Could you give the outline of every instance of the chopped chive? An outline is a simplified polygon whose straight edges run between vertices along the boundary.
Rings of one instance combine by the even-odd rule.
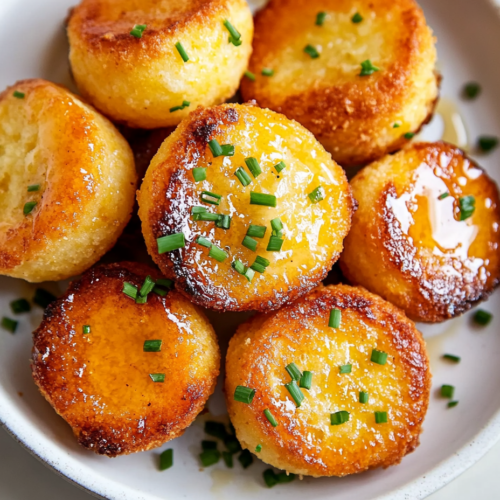
[[[13,92],[13,96],[19,99],[24,99],[25,97],[25,93],[16,90]]]
[[[233,468],[233,455],[231,452],[223,451],[222,453],[222,457],[224,461],[226,466],[229,468]]]
[[[206,203],[215,205],[219,205],[221,200],[222,196],[208,191],[202,191],[200,195],[200,199],[201,201]]]
[[[261,72],[262,75],[265,76],[270,77],[274,75],[274,70],[270,68],[263,68]]]
[[[152,381],[156,383],[164,383],[165,381],[165,373],[151,373],[149,375]]]
[[[369,394],[368,392],[360,391],[359,394],[359,402],[365,404],[367,404],[369,400]]]
[[[439,195],[438,199],[441,200],[442,200],[450,196],[450,193],[449,192],[445,192],[440,195]]]
[[[254,264],[252,264],[251,269],[260,273],[264,273],[266,269],[270,264],[270,261],[260,256],[257,256],[255,260]]]
[[[25,203],[25,204],[23,208],[23,212],[25,216],[29,215],[34,209],[36,207],[37,203],[37,202],[36,202],[33,201]]]
[[[396,122],[393,124],[393,128],[397,128],[401,127],[401,124],[397,122]]]
[[[207,212],[207,210],[205,207],[199,206],[193,206],[191,210],[191,215],[196,215],[202,213]]]
[[[223,423],[212,421],[206,421],[204,429],[205,433],[209,435],[223,440],[227,437],[228,433],[227,433],[225,425]]]
[[[373,65],[370,60],[366,60],[361,63],[361,71],[358,76],[367,76],[371,75],[375,72],[379,71],[379,68]]]
[[[323,25],[327,15],[326,12],[318,12],[316,16],[316,18],[315,25],[320,26],[322,26]]]
[[[275,170],[279,173],[284,169],[286,168],[286,164],[282,161],[281,160],[278,164],[274,165]]]
[[[172,288],[174,281],[169,279],[163,278],[156,280],[156,284],[167,288],[168,289]]]
[[[242,39],[236,39],[230,35],[229,34],[228,41],[231,43],[235,46],[240,46],[242,43]]]
[[[454,390],[455,390],[454,386],[445,384],[441,386],[441,388],[440,393],[442,397],[452,399],[454,394]]]
[[[279,472],[281,473],[276,474],[276,477],[278,484],[283,484],[292,482],[295,479],[296,475],[292,473],[283,472]]]
[[[91,333],[91,329],[90,325],[83,325],[82,330],[84,335],[89,334]]]
[[[147,296],[143,296],[139,294],[136,297],[135,302],[138,304],[145,304],[147,301]]]
[[[258,162],[256,158],[250,157],[245,159],[245,162],[248,168],[252,174],[254,178],[255,178],[262,173],[262,171]]]
[[[158,295],[162,296],[163,297],[167,295],[168,293],[168,291],[155,285],[152,291]]]
[[[161,254],[175,250],[185,247],[185,238],[183,233],[175,233],[175,234],[164,236],[157,239],[158,253]]]
[[[224,439],[224,443],[227,449],[230,453],[236,453],[242,450],[241,446],[238,440],[232,435],[227,435]]]
[[[363,17],[361,16],[359,12],[356,12],[352,17],[351,19],[352,23],[357,24],[362,22],[363,21]]]
[[[447,407],[450,408],[457,406],[459,402],[457,401],[450,401],[449,403],[448,401]]]
[[[267,267],[270,265],[270,261],[260,256],[257,256],[255,262],[266,267]]]
[[[474,99],[479,96],[480,92],[481,94],[481,89],[480,85],[476,82],[469,82],[464,86],[463,90],[463,94],[466,98],[470,99]]]
[[[205,180],[206,178],[206,174],[207,168],[200,167],[192,168],[192,172],[193,176],[195,182],[199,182]]]
[[[273,231],[273,235],[275,236],[279,236],[280,235],[282,230],[283,230],[283,225],[281,220],[278,216],[278,218],[272,219],[271,222],[271,226]]]
[[[57,299],[57,297],[51,293],[46,290],[41,288],[37,288],[35,292],[35,294],[33,298],[33,302],[43,308],[45,308],[51,303]]]
[[[315,204],[325,199],[325,192],[323,186],[319,186],[316,188],[310,193],[308,195],[309,198],[312,203]]]
[[[255,252],[257,247],[258,242],[254,239],[248,236],[245,236],[242,242],[242,245],[250,250]]]
[[[216,441],[206,440],[202,440],[202,450],[218,449],[217,448],[217,443]]]
[[[339,328],[341,321],[341,310],[337,309],[331,309],[330,314],[328,326],[332,328]]]
[[[167,449],[160,454],[160,466],[159,464],[160,471],[166,470],[173,466],[173,449]]]
[[[374,412],[375,416],[375,422],[378,424],[387,423],[388,421],[388,417],[387,412],[383,411],[376,411]]]
[[[225,251],[218,247],[214,245],[212,245],[209,252],[209,257],[213,258],[219,262],[223,262],[228,256],[228,255]]]
[[[145,278],[145,280],[139,292],[140,295],[144,297],[148,295],[153,289],[156,283],[155,282],[149,275]]]
[[[169,110],[170,113],[172,113],[176,111],[185,109],[185,108],[190,106],[190,101],[183,100],[182,104],[171,108]]]
[[[340,425],[345,423],[349,421],[350,415],[348,411],[342,410],[343,411],[338,411],[334,413],[330,414],[330,417],[331,425]]]
[[[297,384],[296,380],[292,380],[292,382],[285,384],[286,389],[288,390],[297,407],[300,407],[302,402],[304,398],[304,395]]]
[[[1,324],[3,328],[12,333],[15,333],[18,326],[18,321],[11,319],[7,317],[2,317],[2,319]]]
[[[219,215],[218,219],[215,223],[215,226],[226,230],[230,229],[231,221],[231,217],[228,215],[221,215],[223,214]]]
[[[373,349],[371,354],[371,358],[370,360],[375,363],[381,365],[385,365],[387,361],[388,355],[387,353]]]
[[[250,205],[256,205],[272,207],[276,207],[277,200],[275,195],[255,192],[251,191],[250,194]]]
[[[304,47],[303,51],[313,59],[319,58],[321,56],[320,55],[316,48],[313,46],[309,44]]]
[[[177,50],[184,62],[187,62],[189,59],[189,57],[181,42],[177,42],[175,45],[175,46]]]
[[[238,459],[244,469],[248,468],[253,462],[253,457],[249,450],[245,449],[246,450],[242,450],[242,451],[238,457]]]
[[[482,326],[484,326],[488,325],[491,321],[493,317],[494,316],[490,313],[484,310],[479,309],[474,313],[473,318],[474,322]]]
[[[243,276],[250,282],[252,281],[255,273],[254,272],[251,268],[246,268],[244,274],[243,272]]]
[[[222,150],[222,155],[225,156],[234,156],[235,149],[234,145],[226,144],[221,146]]]
[[[259,264],[255,262],[250,266],[250,270],[251,269],[255,271],[260,273],[264,273],[266,271],[266,267]]]
[[[238,179],[243,186],[245,187],[249,185],[252,181],[252,180],[245,170],[241,167],[239,167],[235,172],[234,174]]]
[[[147,25],[143,24],[139,25],[135,25],[133,29],[130,31],[130,35],[131,35],[137,38],[142,38],[143,34],[147,27]]]
[[[232,266],[238,273],[243,274],[245,273],[246,268],[242,262],[237,259],[236,260],[232,262]]]
[[[220,214],[209,212],[201,212],[203,213],[194,214],[191,218],[195,221],[208,221],[215,222],[219,221],[220,217]]]
[[[260,444],[258,444],[255,449],[255,452],[259,453],[259,451],[260,453],[262,449],[262,445]]]
[[[40,185],[39,184],[35,184],[33,185],[29,185],[27,189],[27,192],[34,192],[39,191],[40,187]]]
[[[161,352],[162,340],[156,339],[154,340],[148,340],[144,341],[143,347],[143,351],[146,352]]]
[[[196,243],[202,246],[209,248],[211,248],[212,244],[209,240],[201,236],[198,236],[196,240]]]
[[[412,132],[408,132],[404,134],[404,138],[408,140],[412,139],[415,135],[416,134]]]
[[[207,467],[215,464],[220,460],[221,454],[218,450],[205,450],[199,455],[200,457],[201,462],[204,467]]]
[[[29,312],[31,309],[31,305],[26,299],[22,298],[14,301],[10,302],[10,306],[12,311],[14,314],[18,314],[26,312]]]
[[[235,149],[233,145],[225,144],[227,145],[220,145],[218,141],[216,139],[212,139],[212,140],[208,142],[209,147],[214,157],[225,156],[232,156],[234,155],[234,151]]]
[[[268,251],[280,251],[282,247],[284,240],[280,238],[275,236],[271,236],[268,245],[266,249]]]
[[[308,390],[310,390],[312,385],[312,375],[313,375],[311,371],[304,371],[300,379],[299,386]]]
[[[264,481],[267,486],[267,487],[271,488],[278,484],[278,481],[275,473],[273,469],[268,469],[263,472],[263,477]]]
[[[246,235],[252,237],[263,238],[265,235],[267,229],[265,226],[255,225],[250,225],[248,229]]]
[[[471,217],[475,211],[475,200],[474,196],[459,197],[459,208],[460,212],[459,219],[461,221],[465,220]]]
[[[301,380],[302,374],[300,370],[295,363],[292,362],[285,367],[286,370],[292,379],[292,380],[297,381]]]
[[[248,79],[254,82],[255,80],[256,82],[256,77],[254,73],[253,73],[248,70],[247,69],[244,74]]]
[[[265,409],[264,412],[263,412],[267,419],[273,427],[275,427],[279,424],[278,423],[274,417],[269,409]]]
[[[483,152],[489,152],[496,148],[497,147],[499,143],[499,139],[497,137],[493,136],[481,136],[478,140],[478,145],[479,149]]]
[[[443,359],[445,359],[451,361],[455,363],[459,363],[461,359],[460,357],[455,355],[449,354],[445,354],[443,355]]]
[[[346,374],[351,373],[352,369],[352,365],[350,364],[345,364],[347,365],[343,365],[339,366],[339,373],[342,374]]]
[[[236,401],[241,402],[246,404],[250,404],[252,401],[254,397],[256,392],[255,389],[253,389],[243,386],[237,386],[234,393],[233,399]]]
[[[241,38],[241,35],[237,30],[231,23],[228,19],[225,19],[223,23],[226,28],[230,34],[233,39],[238,40]]]

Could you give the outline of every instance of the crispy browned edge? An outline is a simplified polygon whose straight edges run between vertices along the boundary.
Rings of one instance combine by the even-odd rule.
[[[117,432],[117,422],[112,419],[97,426],[87,422],[84,414],[78,422],[67,420],[59,408],[58,401],[52,397],[52,387],[45,382],[45,374],[48,368],[39,362],[44,342],[50,342],[50,335],[65,336],[66,332],[56,328],[64,313],[65,302],[71,294],[91,294],[91,300],[96,300],[91,280],[99,279],[99,286],[104,281],[117,279],[128,282],[140,288],[146,276],[150,275],[154,280],[163,277],[158,271],[144,264],[132,262],[123,262],[96,266],[85,272],[81,278],[71,282],[67,292],[47,307],[41,324],[33,333],[33,348],[30,362],[33,379],[41,393],[54,409],[71,427],[79,443],[86,448],[98,454],[113,457],[156,448],[165,442],[180,436],[203,409],[208,398],[214,392],[219,372],[215,373],[210,384],[200,384],[186,392],[185,401],[189,400],[188,410],[176,415],[175,421],[165,422],[161,420],[161,416],[153,407],[147,416],[149,429],[155,424],[154,434],[146,439],[140,432],[134,432],[129,441],[119,439],[122,434]],[[197,312],[208,321],[203,312],[199,310]]]
[[[400,55],[397,61],[384,72],[376,73],[370,82],[362,79],[357,83],[349,82],[345,84],[326,86],[289,96],[278,103],[274,101],[272,93],[268,93],[266,89],[273,84],[272,79],[262,79],[254,82],[244,77],[241,82],[241,91],[244,101],[255,100],[260,105],[284,114],[288,117],[296,120],[312,132],[321,141],[323,137],[328,137],[332,132],[345,127],[346,122],[369,123],[373,120],[397,110],[406,93],[408,75],[408,67],[413,59],[419,54],[419,28],[425,27],[426,23],[421,9],[416,2],[410,0],[412,7],[404,12],[404,24],[415,26],[399,49]],[[273,54],[281,50],[282,42],[272,43],[276,30],[271,28],[276,24],[276,16],[289,15],[297,9],[297,0],[271,0],[264,8],[257,12],[254,22],[255,28],[252,54],[249,66],[250,71],[258,73],[263,58],[272,58]],[[374,132],[357,129],[342,139],[352,144],[359,144],[364,153],[335,159],[344,167],[351,167],[369,163],[389,153],[397,151],[410,141],[402,135],[384,147],[372,146],[372,150],[365,151],[366,143],[361,140],[361,132],[367,133]],[[412,132],[417,133],[432,119],[439,96],[429,105],[429,113],[418,129]],[[436,84],[439,88],[442,80],[441,75],[435,70]],[[396,0],[383,0],[390,4]],[[375,77],[377,85],[372,85]],[[293,37],[293,32],[287,35]]]
[[[384,259],[384,264],[399,274],[406,282],[410,290],[411,298],[405,308],[406,313],[412,320],[430,323],[441,322],[458,316],[466,312],[479,302],[486,300],[500,284],[500,266],[491,275],[488,286],[484,287],[478,279],[461,284],[460,288],[455,287],[447,294],[437,293],[433,288],[425,287],[426,282],[433,283],[433,277],[426,274],[420,279],[412,275],[404,256],[412,255],[415,259],[412,248],[403,237],[395,244],[390,228],[396,223],[394,219],[386,209],[386,200],[389,195],[395,195],[395,186],[391,183],[384,188],[377,200],[373,211],[379,216],[371,220],[370,224],[377,220],[382,222],[369,232],[375,233]],[[439,153],[444,151],[469,161],[471,165],[483,172],[483,178],[486,182],[490,197],[494,199],[497,207],[497,216],[500,221],[500,196],[495,181],[488,176],[487,172],[459,148],[443,141],[438,141],[433,143],[423,142],[410,144],[407,149],[424,155],[427,159],[431,153],[435,159]],[[343,274],[349,283],[356,285],[364,285],[357,281],[345,263],[341,258],[340,265]],[[362,170],[351,181],[355,180],[357,176],[364,175]],[[465,288],[468,293],[463,297]]]
[[[175,281],[176,288],[194,303],[203,307],[220,311],[266,311],[276,309],[286,303],[304,295],[320,283],[326,276],[340,256],[340,252],[333,255],[329,264],[315,273],[290,284],[289,292],[278,297],[270,293],[266,298],[258,297],[242,302],[237,297],[231,301],[218,298],[215,293],[207,294],[206,290],[210,288],[210,284],[204,276],[199,273],[190,274],[186,270],[183,259],[184,252],[175,251],[159,255],[157,248],[157,238],[170,234],[181,232],[185,221],[190,219],[189,206],[182,213],[177,211],[173,217],[169,216],[174,212],[170,202],[176,192],[185,190],[189,199],[188,189],[179,178],[179,172],[183,165],[195,165],[197,158],[204,155],[209,141],[215,136],[222,126],[230,126],[238,121],[240,117],[237,109],[232,103],[204,109],[200,108],[190,114],[174,132],[175,141],[169,151],[167,159],[157,166],[152,174],[154,177],[151,183],[153,190],[145,191],[146,183],[141,186],[138,196],[143,233],[149,253],[164,274]],[[357,205],[347,184],[349,209],[349,226]],[[147,203],[151,205],[150,210],[140,209]],[[147,197],[149,201],[141,203],[141,197]],[[172,194],[168,198],[164,195],[167,191]],[[188,250],[193,244],[185,243]]]
[[[365,322],[385,323],[385,330],[391,337],[393,346],[400,353],[400,361],[408,376],[410,389],[409,393],[415,405],[415,418],[419,424],[408,428],[411,438],[399,450],[398,454],[391,455],[367,468],[361,469],[351,465],[337,471],[331,471],[325,466],[308,464],[303,460],[300,443],[297,443],[297,436],[287,431],[284,425],[275,428],[269,425],[263,411],[271,406],[271,398],[257,389],[251,405],[238,406],[239,411],[245,411],[250,418],[258,423],[260,431],[281,448],[280,453],[285,453],[288,461],[292,463],[298,468],[308,468],[312,476],[342,476],[380,467],[384,468],[400,463],[403,457],[418,448],[423,422],[428,408],[432,376],[425,342],[412,321],[408,319],[402,310],[363,288],[344,285],[319,286],[306,296],[276,311],[265,314],[258,314],[239,326],[237,332],[230,340],[226,358],[225,395],[230,418],[234,416],[235,406],[229,380],[233,372],[228,365],[236,344],[244,343],[247,338],[258,335],[266,329],[268,323],[280,324],[280,336],[296,335],[299,328],[294,320],[297,316],[304,318],[315,316],[320,311],[324,314],[334,308],[347,308],[356,310]],[[265,374],[251,371],[253,353],[248,346],[247,359],[238,358],[237,363],[248,369],[247,378],[238,381],[238,385],[253,387],[265,387]],[[287,444],[292,442],[293,446],[284,447],[285,441],[279,438],[284,432],[287,436]],[[278,420],[285,417],[274,407],[274,415]]]

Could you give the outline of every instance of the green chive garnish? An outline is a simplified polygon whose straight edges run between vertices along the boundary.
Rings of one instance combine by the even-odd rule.
[[[206,178],[206,174],[207,168],[200,167],[192,168],[192,172],[193,176],[195,182],[199,182],[205,180]]]
[[[387,353],[373,349],[371,355],[371,361],[377,364],[381,365],[385,365],[387,361],[388,355]]]
[[[135,25],[133,29],[131,30],[130,35],[140,39],[142,36],[147,27],[147,25],[143,24],[141,25]]]
[[[260,444],[258,444],[255,449],[256,454],[257,453],[261,452],[262,448],[262,445]]]
[[[245,236],[242,242],[242,245],[247,248],[255,252],[257,247],[257,244],[258,242],[252,238],[248,236]]]
[[[190,101],[183,100],[182,104],[181,105],[170,108],[170,113],[172,113],[176,111],[185,109],[185,108],[190,106]]]
[[[220,216],[219,214],[205,211],[206,212],[198,213],[193,215],[192,218],[195,221],[209,221],[216,222],[219,220]]]
[[[270,265],[270,261],[260,256],[257,256],[255,262],[259,264],[265,266],[263,267],[267,267]]]
[[[241,38],[237,40],[230,35],[229,34],[228,41],[231,43],[235,46],[240,46],[242,44],[242,40]]]
[[[191,210],[191,215],[198,215],[198,214],[207,212],[207,210],[205,207],[199,206],[193,206]]]
[[[258,193],[251,191],[250,194],[250,204],[253,205],[267,206],[272,207],[276,207],[277,200],[275,195],[270,194]]]
[[[274,75],[274,70],[270,68],[263,68],[261,72],[262,75],[265,76],[270,77]]]
[[[363,21],[363,17],[358,13],[360,12],[357,12],[352,16],[351,21],[356,24],[361,23]]]
[[[175,233],[175,234],[164,236],[157,239],[158,253],[161,254],[175,250],[185,247],[185,238],[183,233]]]
[[[491,136],[481,136],[478,140],[478,145],[479,149],[483,152],[489,152],[496,148],[497,147],[499,143],[499,139],[497,137]]]
[[[348,412],[344,410],[330,414],[331,425],[340,425],[345,423],[349,421],[350,416],[349,412]]]
[[[145,304],[147,301],[147,296],[143,296],[139,294],[138,293],[135,300],[137,304]]]
[[[367,404],[369,400],[369,394],[368,392],[360,391],[359,394],[359,402],[365,404]]]
[[[248,468],[253,462],[253,457],[249,450],[245,449],[246,450],[242,450],[242,451],[238,457],[238,459],[244,469]]]
[[[208,191],[202,191],[200,195],[200,199],[201,201],[206,203],[215,205],[219,205],[221,200],[222,196]]]
[[[293,380],[298,382],[301,378],[302,374],[296,364],[292,362],[285,367],[286,370],[292,379]]]
[[[459,402],[457,401],[450,401],[449,403],[448,401],[447,407],[450,408],[457,406]]]
[[[266,485],[270,488],[275,486],[278,482],[276,475],[273,469],[268,469],[263,472],[263,478]]]
[[[250,404],[252,401],[254,397],[256,392],[255,389],[253,389],[243,386],[237,386],[234,393],[233,399],[236,401],[241,402],[246,404]]]
[[[361,63],[361,71],[358,76],[367,76],[371,75],[376,72],[380,70],[378,68],[372,64],[370,60],[366,60]]]
[[[272,219],[271,222],[271,226],[273,231],[273,235],[276,236],[281,237],[283,226],[281,219],[278,217],[279,218]]]
[[[275,427],[279,424],[278,423],[272,414],[269,409],[265,409],[264,412],[263,412],[267,419],[273,427]]]
[[[445,359],[451,361],[455,363],[459,363],[461,359],[460,357],[455,355],[449,354],[445,354],[443,355],[443,359]]]
[[[310,200],[313,204],[315,204],[325,199],[325,192],[323,186],[319,186],[313,190],[308,196]]]
[[[221,146],[222,150],[222,155],[225,156],[234,156],[235,149],[234,145],[226,144]]]
[[[161,288],[155,285],[153,288],[153,293],[155,293],[163,297],[167,295],[168,293],[168,291]]]
[[[378,424],[387,423],[388,421],[388,417],[387,412],[383,411],[376,411],[374,412],[375,416],[375,422]]]
[[[184,62],[187,62],[189,59],[189,57],[181,42],[177,42],[175,45],[175,46],[177,50]]]
[[[164,383],[165,379],[165,373],[151,373],[149,375],[152,381],[156,383]]]
[[[318,12],[316,16],[316,20],[315,23],[317,26],[321,26],[323,25],[327,15],[326,12]]]
[[[213,258],[219,262],[223,262],[228,256],[228,254],[224,251],[218,247],[214,245],[211,246],[208,256]]]
[[[24,99],[25,97],[25,93],[23,93],[19,91],[15,90],[13,93],[13,96],[19,99]]]
[[[274,165],[275,170],[279,173],[284,169],[286,168],[286,164],[282,161],[281,160],[278,164]]]
[[[226,466],[229,468],[233,468],[233,455],[231,452],[223,451],[222,453],[222,457],[224,461]]]
[[[29,215],[37,205],[37,202],[31,201],[32,202],[28,202],[24,205],[23,212],[25,216]]]
[[[223,23],[226,28],[230,34],[233,39],[238,40],[241,38],[241,35],[231,23],[229,20],[225,19]]]
[[[247,236],[253,237],[262,238],[264,237],[267,229],[265,226],[254,225],[250,225],[247,231]]]
[[[26,312],[28,312],[31,310],[31,306],[29,302],[26,299],[22,298],[23,299],[18,299],[9,303],[12,311],[14,314],[18,314]]]
[[[215,223],[215,226],[226,230],[230,228],[231,221],[231,217],[228,215],[219,215],[218,219]]]
[[[416,134],[412,132],[408,132],[404,134],[404,138],[408,140],[412,139],[415,135]]]
[[[2,327],[8,331],[14,334],[18,326],[18,321],[16,321],[7,317],[3,317],[1,323]]]
[[[439,195],[438,199],[441,200],[442,200],[450,196],[450,193],[446,192],[445,192],[440,195]]]
[[[33,298],[33,302],[43,308],[49,307],[47,306],[58,298],[57,297],[51,293],[46,290],[41,288],[37,288],[35,292],[35,294]]]
[[[254,262],[249,268],[255,271],[260,273],[264,273],[266,271],[266,267]]]
[[[245,187],[249,185],[252,181],[252,180],[245,170],[241,167],[240,167],[235,171],[235,175],[243,186]]]
[[[271,236],[268,245],[266,249],[268,251],[280,251],[282,247],[284,240],[276,236]]]
[[[211,248],[212,244],[209,240],[201,236],[198,236],[196,240],[196,243],[202,246],[209,248]]]
[[[328,326],[332,328],[339,328],[341,320],[341,310],[337,309],[331,309],[330,314]]]
[[[209,147],[214,157],[225,156],[233,156],[235,149],[233,145],[228,144],[224,145],[220,145],[216,139],[212,139],[212,140],[208,142]]]
[[[297,407],[300,407],[303,400],[304,399],[304,395],[297,384],[295,380],[292,380],[292,382],[285,384],[286,389],[288,390],[295,403]]]
[[[452,399],[454,394],[454,390],[455,390],[454,386],[448,385],[447,386],[446,384],[441,386],[441,390],[440,392],[442,397]]]
[[[200,459],[203,466],[206,467],[210,466],[215,464],[220,460],[221,454],[218,450],[204,450],[200,455]]]
[[[156,339],[154,340],[148,340],[144,341],[143,347],[143,351],[146,352],[161,352],[162,340]]]
[[[86,334],[90,334],[91,333],[91,329],[90,325],[83,325],[83,326],[82,330],[84,335]]]
[[[122,292],[129,297],[135,300],[137,297],[138,292],[137,287],[132,284],[128,282],[124,282]]]
[[[459,220],[462,221],[467,219],[471,217],[475,211],[475,200],[474,196],[459,197],[459,207],[460,211]]]
[[[312,59],[319,58],[320,54],[319,53],[315,47],[309,44],[304,47],[303,51],[311,57]]]
[[[262,257],[258,256],[257,256],[255,260],[254,264],[252,264],[251,269],[260,273],[264,273],[266,269],[270,264],[270,261]]]
[[[254,73],[253,73],[248,70],[247,69],[244,74],[248,79],[254,82],[255,80],[256,82],[256,77]]]
[[[39,184],[35,184],[33,185],[29,185],[27,189],[27,192],[34,192],[39,191],[40,187],[40,185]]]
[[[155,285],[155,281],[148,275],[145,279],[145,280],[139,292],[140,295],[144,297],[148,295],[153,289]]]
[[[161,278],[156,281],[156,285],[163,286],[161,287],[165,287],[168,289],[172,288],[174,281],[169,279],[164,278],[166,279]]]
[[[244,273],[243,274],[243,275],[250,283],[253,279],[254,275],[254,271],[250,268],[246,268]]]
[[[494,316],[490,313],[484,310],[479,309],[474,313],[473,318],[474,322],[482,326],[484,326],[488,325],[491,321],[493,317]]]
[[[250,157],[245,159],[245,162],[248,168],[252,174],[254,178],[255,178],[262,173],[262,171],[258,162],[256,158]]]
[[[352,369],[352,365],[351,364],[347,364],[345,365],[341,365],[339,368],[339,373],[342,374],[346,374],[351,373]]]
[[[205,424],[204,430],[207,435],[213,436],[222,440],[226,439],[228,434],[225,427],[223,423],[211,421],[207,421]]]
[[[227,449],[230,453],[236,453],[242,450],[241,446],[238,440],[232,435],[227,435],[224,439],[224,443]]]
[[[237,259],[236,260],[232,262],[232,266],[238,273],[243,274],[245,273],[246,268],[242,262]]]
[[[160,464],[159,466],[161,471],[169,469],[173,464],[173,449],[167,449],[160,454]]]
[[[478,97],[481,92],[481,88],[479,84],[475,82],[470,82],[465,85],[463,90],[463,94],[466,98],[471,99]]]
[[[401,127],[401,124],[397,122],[393,124],[393,128],[397,128]]]

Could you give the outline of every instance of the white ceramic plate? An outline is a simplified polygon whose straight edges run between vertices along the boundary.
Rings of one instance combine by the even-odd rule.
[[[32,331],[39,323],[42,313],[40,309],[22,316],[20,328],[14,336],[0,330],[0,420],[13,435],[43,461],[69,479],[98,496],[119,500],[188,499],[261,499],[286,497],[290,500],[308,498],[336,500],[397,499],[421,499],[444,485],[474,463],[490,448],[500,435],[500,393],[497,382],[500,378],[500,294],[496,293],[483,307],[497,314],[493,323],[484,329],[471,326],[470,314],[438,326],[422,328],[428,340],[435,388],[444,383],[454,384],[460,404],[452,410],[446,409],[446,402],[433,393],[419,448],[398,466],[340,479],[307,479],[269,489],[264,486],[261,473],[267,466],[259,462],[244,471],[236,460],[234,469],[228,469],[221,463],[201,472],[198,457],[203,431],[203,416],[180,438],[164,446],[174,448],[175,463],[173,468],[161,473],[157,469],[158,450],[115,459],[97,456],[78,446],[68,426],[55,413],[39,394],[31,378],[29,364]],[[494,6],[486,0],[422,0],[421,4],[437,36],[441,71],[444,77],[442,93],[445,98],[456,102],[472,138],[483,133],[500,135],[500,68],[498,50],[500,46],[500,19]],[[67,61],[67,45],[63,24],[68,8],[77,0],[0,0],[0,89],[22,78],[41,77],[71,86]],[[19,280],[0,278],[0,316],[10,313],[8,303],[15,298],[32,296],[35,287]],[[243,316],[237,314],[211,315],[221,339],[222,348]],[[481,97],[473,102],[460,101],[461,85],[470,80],[479,81],[484,89]],[[477,158],[490,174],[500,182],[500,149],[488,156]],[[224,420],[225,408],[219,386],[208,405],[212,415]],[[445,351],[460,355],[463,361],[458,365],[450,365],[439,358]],[[427,130],[426,134],[439,135],[439,118]],[[46,287],[55,292],[63,292],[62,284],[50,284]]]

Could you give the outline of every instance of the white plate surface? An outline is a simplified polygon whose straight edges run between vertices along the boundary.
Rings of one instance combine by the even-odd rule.
[[[438,326],[422,328],[428,340],[435,389],[445,382],[455,385],[460,404],[452,410],[446,409],[446,403],[433,392],[420,447],[398,466],[340,479],[306,479],[271,489],[264,488],[261,472],[268,466],[256,461],[249,469],[243,470],[237,461],[233,470],[226,469],[222,463],[201,472],[197,458],[203,433],[203,417],[199,419],[183,436],[158,450],[115,459],[96,456],[77,445],[68,426],[54,412],[39,394],[32,381],[29,367],[31,332],[39,323],[42,313],[40,309],[22,317],[18,333],[11,335],[4,331],[0,331],[0,420],[13,435],[46,463],[71,480],[97,495],[111,499],[143,500],[184,498],[189,499],[263,499],[286,498],[292,500],[308,498],[336,500],[401,499],[422,499],[451,480],[475,462],[490,448],[500,435],[500,393],[497,382],[500,378],[500,294],[496,293],[483,307],[497,315],[486,329],[471,326],[470,314]],[[456,102],[472,137],[485,133],[500,136],[500,69],[498,49],[500,45],[500,19],[494,6],[486,0],[422,0],[421,4],[438,38],[439,66],[444,78],[441,95]],[[75,0],[0,0],[0,89],[22,78],[41,77],[71,86],[67,62],[67,45],[63,25],[64,18]],[[0,278],[0,316],[9,313],[8,302],[22,296],[31,297],[35,287],[19,280]],[[211,315],[221,339],[222,348],[243,316],[237,314]],[[462,85],[471,79],[482,83],[483,93],[476,102],[463,102],[459,97]],[[493,178],[500,182],[500,150],[478,159]],[[175,448],[175,466],[161,474],[156,467],[159,451],[169,447]],[[212,415],[224,420],[225,408],[219,386],[208,405]],[[458,365],[448,364],[439,359],[445,351],[461,355],[463,361]],[[46,287],[55,292],[62,292],[62,285],[50,284]]]

